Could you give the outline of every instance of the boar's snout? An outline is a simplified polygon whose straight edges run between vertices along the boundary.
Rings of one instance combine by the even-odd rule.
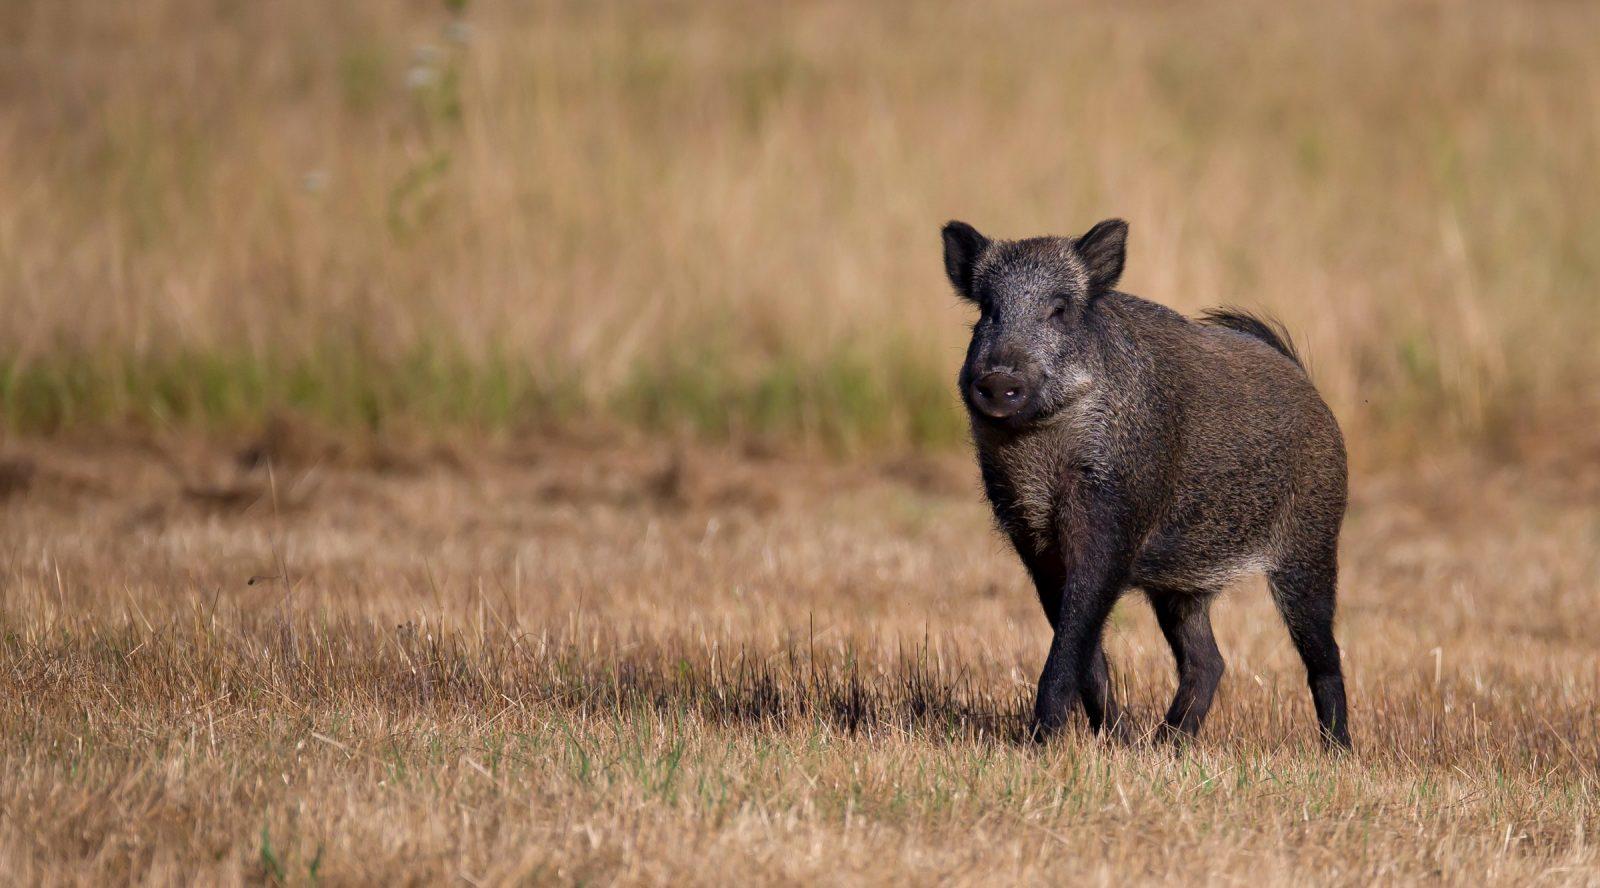
[[[992,419],[1007,419],[1019,413],[1028,401],[1030,393],[1027,383],[1021,377],[1005,372],[989,372],[978,377],[971,382],[969,395],[972,406],[979,412]]]

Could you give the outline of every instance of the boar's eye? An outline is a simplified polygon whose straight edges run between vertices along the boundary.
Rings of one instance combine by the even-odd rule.
[[[1052,321],[1059,322],[1065,318],[1066,312],[1069,306],[1069,300],[1065,297],[1057,297],[1052,302],[1049,314],[1048,319]]]

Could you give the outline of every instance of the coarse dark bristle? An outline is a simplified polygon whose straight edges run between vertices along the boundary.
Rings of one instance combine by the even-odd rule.
[[[1203,311],[1199,318],[1199,323],[1231,329],[1262,340],[1304,369],[1304,364],[1287,330],[1282,323],[1276,320],[1233,307],[1222,307]]]

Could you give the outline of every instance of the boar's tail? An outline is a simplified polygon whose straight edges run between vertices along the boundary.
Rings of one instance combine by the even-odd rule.
[[[1304,364],[1286,328],[1278,321],[1235,308],[1226,307],[1206,310],[1200,316],[1201,323],[1233,330],[1260,339],[1287,357],[1304,370]]]

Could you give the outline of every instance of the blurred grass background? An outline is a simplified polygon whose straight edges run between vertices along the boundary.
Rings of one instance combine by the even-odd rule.
[[[1586,4],[1407,3],[1066,6],[1041,3],[559,3],[159,0],[128,4],[9,0],[0,18],[0,411],[10,432],[36,433],[128,423],[227,430],[286,413],[357,431],[406,426],[514,431],[531,425],[611,423],[717,438],[763,438],[850,449],[956,444],[965,428],[952,386],[970,318],[942,280],[937,226],[956,216],[998,236],[1077,232],[1111,214],[1133,222],[1126,289],[1185,311],[1226,302],[1276,313],[1299,337],[1356,450],[1401,455],[1444,442],[1509,449],[1592,421],[1600,379],[1600,9]]]

